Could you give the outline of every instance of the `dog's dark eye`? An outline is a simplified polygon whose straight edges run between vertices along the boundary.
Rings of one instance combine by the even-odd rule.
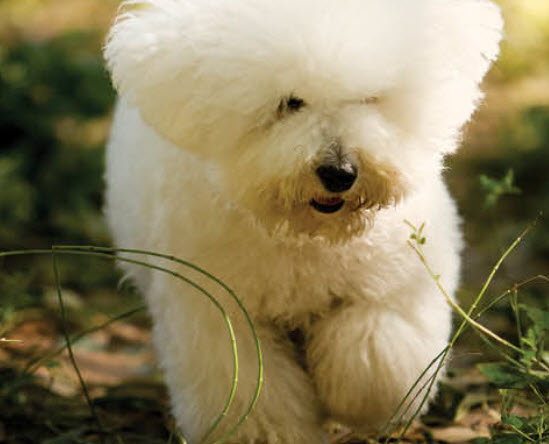
[[[296,111],[300,109],[305,106],[305,102],[301,99],[296,97],[291,96],[291,97],[287,99],[286,105],[288,109],[292,111]]]
[[[288,97],[281,100],[278,109],[278,114],[282,117],[286,113],[291,113],[296,112],[303,108],[306,104],[304,100],[298,97],[292,95]]]

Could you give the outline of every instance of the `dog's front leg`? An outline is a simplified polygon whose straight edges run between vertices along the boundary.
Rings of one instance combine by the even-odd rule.
[[[382,305],[358,304],[348,306],[321,320],[313,328],[307,352],[308,363],[314,378],[318,394],[333,418],[358,430],[367,432],[378,431],[390,418],[395,409],[422,372],[445,347],[450,327],[450,315],[447,306],[436,303],[429,307],[411,306],[398,312]],[[433,371],[429,371],[420,386]]]
[[[204,296],[176,283],[171,278],[157,277],[147,296],[154,323],[154,339],[160,363],[170,392],[173,410],[178,424],[189,443],[197,444],[202,441],[227,400],[233,376],[233,357],[230,338],[219,312]],[[227,442],[235,444],[321,444],[328,441],[321,427],[320,404],[317,400],[310,378],[295,361],[289,346],[279,339],[275,330],[258,322],[256,326],[260,337],[264,364],[264,374],[263,387],[257,404],[246,421]],[[214,432],[208,436],[205,443],[214,442],[232,429],[246,410],[253,397],[257,381],[257,360],[255,344],[248,325],[237,311],[230,313],[237,341],[239,373],[236,395],[228,413]]]

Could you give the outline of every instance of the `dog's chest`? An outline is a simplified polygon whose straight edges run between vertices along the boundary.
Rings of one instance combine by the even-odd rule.
[[[358,300],[364,300],[378,293],[377,288],[379,281],[376,277],[377,269],[381,262],[379,252],[362,244],[359,248],[319,248],[315,246],[308,246],[297,248],[282,248],[274,249],[261,255],[261,259],[250,257],[239,264],[241,280],[235,284],[247,307],[257,316],[285,320],[320,315],[343,303],[348,303]]]

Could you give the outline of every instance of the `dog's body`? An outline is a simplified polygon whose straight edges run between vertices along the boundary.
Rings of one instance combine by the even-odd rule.
[[[403,222],[426,223],[424,253],[450,294],[458,285],[460,240],[456,211],[441,179],[442,157],[455,149],[460,128],[469,118],[481,96],[477,86],[497,53],[502,21],[496,7],[483,0],[349,0],[345,4],[335,0],[236,0],[145,0],[146,8],[127,13],[114,27],[105,53],[121,95],[107,157],[107,214],[117,245],[171,254],[192,261],[222,279],[235,290],[250,313],[261,337],[265,369],[264,387],[256,408],[229,442],[301,444],[326,441],[320,422],[328,416],[364,431],[379,429],[433,358],[445,348],[450,330],[450,309],[409,244],[410,228]],[[226,401],[233,374],[232,347],[218,309],[199,292],[162,273],[130,266],[126,268],[147,298],[153,318],[155,342],[179,425],[190,443],[199,443]],[[236,423],[253,397],[258,362],[250,331],[235,303],[199,274],[180,269],[218,297],[231,316],[237,339],[239,362],[238,390],[231,409],[211,438],[220,437]],[[305,359],[300,359],[286,333],[297,328],[304,332]]]

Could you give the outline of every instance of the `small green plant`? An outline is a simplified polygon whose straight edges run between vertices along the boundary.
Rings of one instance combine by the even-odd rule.
[[[485,207],[490,208],[495,207],[501,197],[507,195],[517,195],[521,194],[521,189],[514,184],[514,173],[513,169],[509,169],[504,177],[500,179],[493,178],[483,174],[479,178],[481,187],[485,193]]]
[[[466,328],[473,327],[488,346],[503,358],[502,362],[486,363],[479,366],[481,371],[492,384],[500,389],[501,399],[501,422],[494,429],[492,438],[477,440],[478,444],[512,444],[533,443],[540,444],[549,442],[549,312],[519,302],[519,289],[535,281],[549,282],[549,277],[541,275],[531,278],[514,286],[487,304],[483,308],[479,308],[497,271],[508,256],[524,238],[531,226],[518,237],[499,259],[470,308],[466,311],[454,302],[440,283],[440,277],[430,266],[423,250],[427,240],[424,234],[425,223],[418,227],[406,221],[412,232],[410,236],[409,245],[416,253],[448,302],[460,316],[462,320],[448,347],[435,358],[428,369],[418,379],[417,385],[428,370],[436,364],[435,371],[429,382],[419,389],[424,400],[414,412],[413,418],[419,413],[432,388],[434,381],[449,353]],[[482,325],[478,320],[488,309],[508,297],[514,314],[517,327],[517,344],[508,341]],[[392,419],[405,415],[419,395],[411,396],[417,387],[413,386]],[[529,405],[532,415],[520,416],[512,413],[513,404],[521,402]],[[412,423],[409,419],[399,437],[400,439]],[[388,426],[385,431],[395,431]]]
[[[494,435],[491,440],[478,441],[481,443],[545,443],[549,441],[549,312],[527,305],[518,303],[518,288],[513,288],[510,295],[517,328],[518,346],[521,351],[513,354],[502,354],[506,361],[478,365],[481,371],[493,385],[500,389],[501,401],[501,423],[494,431]],[[530,412],[528,416],[513,414],[513,408],[517,403],[526,404]],[[549,283],[549,278],[542,276],[535,277]],[[523,326],[523,318],[526,318],[527,325]]]

